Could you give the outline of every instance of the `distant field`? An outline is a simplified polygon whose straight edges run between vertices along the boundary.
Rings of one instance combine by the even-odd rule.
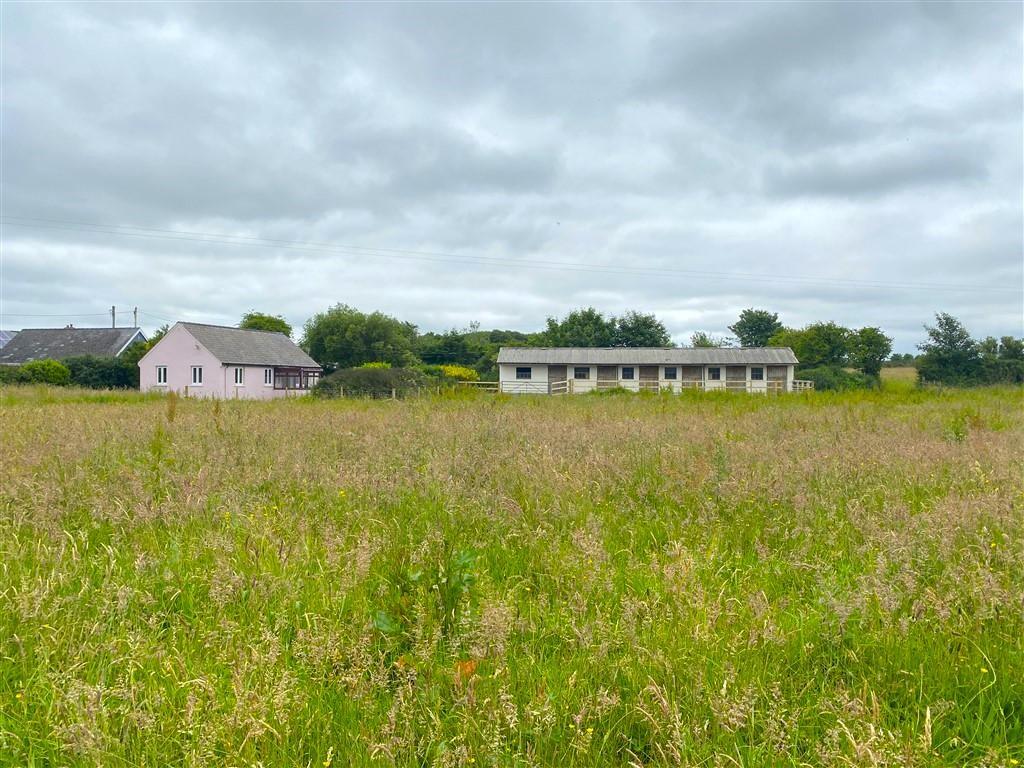
[[[927,391],[907,390],[768,397],[707,394],[514,399],[487,395],[380,402],[207,402],[27,389],[0,392],[0,764],[48,766],[591,766],[660,765],[1015,766],[1024,760],[1024,401],[1019,390]]]
[[[917,371],[915,367],[910,366],[904,367],[883,367],[881,371],[881,375],[883,382],[895,381],[904,382],[917,382]]]

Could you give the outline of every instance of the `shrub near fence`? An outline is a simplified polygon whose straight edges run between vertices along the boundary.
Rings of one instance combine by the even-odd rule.
[[[423,373],[414,369],[400,368],[360,367],[339,370],[323,378],[312,391],[315,396],[326,398],[346,396],[369,397],[389,397],[393,393],[397,396],[406,396],[429,384]]]

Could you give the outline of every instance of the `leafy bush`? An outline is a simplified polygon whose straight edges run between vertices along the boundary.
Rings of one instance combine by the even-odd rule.
[[[28,383],[39,383],[64,386],[71,384],[70,372],[67,366],[57,360],[45,359],[27,362],[20,366],[21,380]]]
[[[480,381],[480,374],[475,370],[466,366],[456,365],[439,365],[441,374],[446,378],[461,381]]]
[[[312,391],[315,396],[329,398],[343,396],[385,397],[391,395],[393,391],[399,396],[408,395],[427,383],[424,375],[421,371],[405,368],[386,368],[360,367],[339,370],[323,378]]]
[[[391,363],[387,362],[376,361],[374,362],[369,362],[361,364],[358,368],[363,369],[391,369],[392,367]]]
[[[20,366],[12,365],[2,365],[0,368],[0,384],[13,384],[24,383],[25,379],[21,371]]]
[[[844,391],[854,389],[865,389],[876,388],[880,385],[878,378],[861,373],[847,371],[837,366],[819,366],[819,367],[800,370],[796,371],[796,378],[813,381],[816,390],[833,391]]]
[[[122,359],[91,356],[78,356],[64,361],[70,372],[71,383],[78,386],[95,389],[127,389],[138,387],[138,367]]]

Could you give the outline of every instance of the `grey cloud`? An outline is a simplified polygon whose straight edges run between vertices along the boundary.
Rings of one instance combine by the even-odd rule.
[[[696,327],[721,334],[743,306],[771,306],[791,325],[818,319],[885,326],[909,350],[936,309],[958,312],[977,333],[1013,332],[1022,312],[1022,115],[1020,6],[993,4],[549,5],[185,4],[9,4],[4,24],[4,214],[502,259],[498,265],[373,251],[324,252],[131,237],[4,224],[3,325],[27,325],[20,313],[101,312],[112,303],[140,306],[157,316],[230,323],[250,307],[285,313],[295,325],[336,300],[392,312],[430,329],[481,322],[530,329],[578,304],[596,303],[610,313],[636,307],[660,313],[680,342]],[[538,268],[531,261],[683,270],[687,273],[622,273]],[[899,287],[923,282],[1000,288],[976,293]],[[825,282],[728,278],[735,274],[818,276]],[[871,288],[841,282],[847,278],[893,284]]]
[[[951,184],[965,185],[970,188],[987,178],[987,149],[983,146],[967,142],[913,145],[908,140],[907,146],[889,147],[869,153],[846,150],[840,154],[832,153],[821,159],[809,158],[785,166],[766,169],[764,183],[767,194],[788,196],[819,195],[842,197],[876,196],[915,187]]]

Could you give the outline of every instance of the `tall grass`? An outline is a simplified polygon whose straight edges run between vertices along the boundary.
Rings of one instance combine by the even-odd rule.
[[[1024,401],[1019,390],[887,391],[771,398],[729,395],[527,398],[487,396],[376,402],[211,402],[14,389],[3,393],[0,507],[0,765],[427,765],[452,766],[743,765],[1017,765],[1024,757]]]

